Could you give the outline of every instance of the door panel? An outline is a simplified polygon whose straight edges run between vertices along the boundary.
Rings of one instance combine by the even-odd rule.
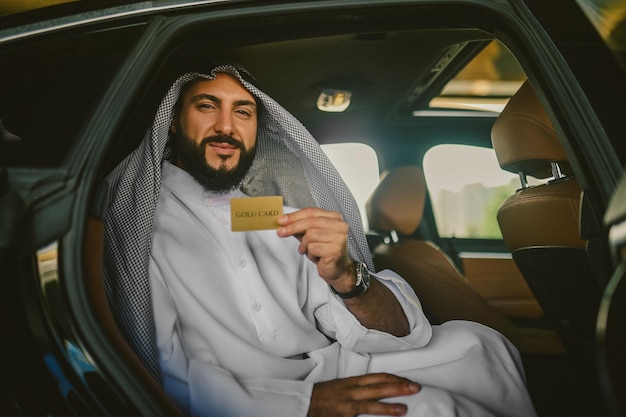
[[[460,258],[467,281],[471,287],[493,307],[512,318],[537,319],[543,317],[543,312],[514,262],[512,258],[505,255],[465,253],[460,253]]]
[[[623,417],[626,412],[626,398],[623,394],[626,390],[626,362],[623,357],[626,349],[626,297],[626,175],[624,175],[614,193],[606,212],[604,219],[606,227],[609,228],[609,241],[616,266],[614,273],[606,287],[600,305],[596,327],[597,365],[602,388],[611,417]]]

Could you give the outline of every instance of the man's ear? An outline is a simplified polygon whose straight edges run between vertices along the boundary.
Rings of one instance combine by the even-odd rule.
[[[174,118],[171,123],[170,128],[170,132],[176,134],[177,132],[177,122],[176,118]]]

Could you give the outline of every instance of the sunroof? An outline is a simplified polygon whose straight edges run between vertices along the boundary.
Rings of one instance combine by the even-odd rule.
[[[499,113],[506,104],[511,96],[516,92],[525,80],[526,76],[516,59],[503,44],[494,40],[463,68],[456,77],[447,83],[439,96],[433,98],[430,102],[427,112],[432,115],[436,112],[445,115],[461,112],[465,115],[491,115]]]
[[[76,0],[13,0],[9,1],[4,1],[0,2],[0,16],[8,15],[27,11],[46,7],[57,4],[71,2]]]

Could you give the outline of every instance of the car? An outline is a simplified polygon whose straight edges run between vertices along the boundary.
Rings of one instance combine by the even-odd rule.
[[[378,268],[390,264],[409,276],[437,258],[440,265],[411,280],[433,324],[452,319],[477,320],[501,330],[520,350],[531,395],[539,416],[626,416],[625,254],[626,242],[626,8],[624,0],[412,0],[158,1],[5,2],[0,8],[0,89],[0,317],[1,331],[0,414],[4,416],[182,416],[152,376],[141,357],[124,338],[109,307],[102,275],[103,214],[106,198],[105,176],[140,143],[166,90],[180,73],[219,58],[238,61],[253,73],[262,89],[300,120],[323,147],[355,195]],[[526,141],[500,142],[522,133],[519,127],[505,128],[505,115],[520,115],[513,106],[519,91],[530,91],[534,109],[541,112],[563,157],[559,162],[535,156],[514,162],[506,150]],[[508,222],[502,213],[529,193],[576,182],[578,187],[565,210],[511,212]],[[549,242],[512,243],[510,236],[524,232],[533,237],[544,234]],[[528,159],[555,168],[547,173],[527,168]],[[577,227],[569,231],[559,221],[573,214]],[[414,222],[406,230],[383,216]],[[573,233],[578,246],[560,242],[567,233]],[[418,263],[403,267],[406,258]]]

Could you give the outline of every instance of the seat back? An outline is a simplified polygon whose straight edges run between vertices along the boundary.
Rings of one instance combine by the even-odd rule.
[[[548,318],[560,333],[570,351],[582,351],[590,349],[594,330],[594,323],[599,301],[599,292],[585,251],[586,241],[581,238],[580,228],[581,189],[574,176],[566,155],[555,130],[530,83],[525,82],[520,89],[511,99],[494,124],[492,131],[492,142],[501,168],[519,174],[521,188],[500,206],[497,217],[504,240],[520,270]],[[527,182],[528,176],[548,181],[531,187]]]
[[[416,166],[405,166],[387,172],[366,203],[366,207],[370,228],[380,233],[394,233],[396,241],[376,247],[373,252],[374,263],[378,269],[391,269],[403,276],[420,297],[424,309],[432,322],[439,323],[455,319],[469,319],[487,324],[493,327],[507,327],[512,324],[501,314],[492,309],[465,281],[462,275],[448,256],[433,243],[412,236],[418,228],[423,215],[426,193],[426,184],[422,169]],[[459,298],[454,302],[450,302],[451,298]]]
[[[423,308],[430,321],[435,324],[457,319],[479,322],[495,329],[506,335],[521,351],[548,354],[558,354],[563,352],[561,343],[553,332],[542,329],[521,328],[502,313],[487,303],[468,283],[465,278],[445,252],[432,242],[414,236],[421,222],[426,198],[426,185],[423,172],[418,166],[406,166],[392,170],[385,175],[366,203],[366,207],[370,228],[379,233],[392,233],[396,238],[391,242],[380,244],[373,249],[373,260],[377,269],[391,269],[405,278],[419,296]]]
[[[381,232],[388,232],[395,231],[406,236],[412,235],[419,226],[423,215],[426,197],[426,184],[423,170],[416,166],[405,166],[386,172],[366,203],[366,211],[371,229]]]

